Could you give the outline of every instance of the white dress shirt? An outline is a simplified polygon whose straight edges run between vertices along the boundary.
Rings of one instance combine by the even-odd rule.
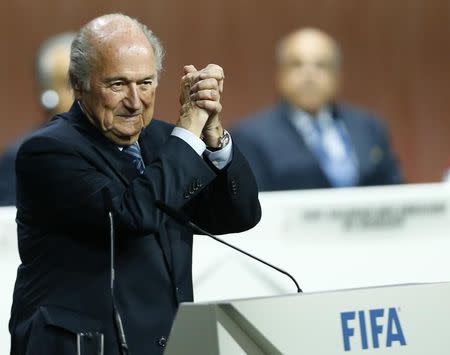
[[[172,132],[171,135],[175,136],[181,139],[187,143],[200,157],[204,154],[212,163],[217,169],[222,169],[231,161],[232,157],[232,143],[231,136],[229,142],[226,146],[221,149],[216,151],[212,151],[208,150],[205,143],[198,137],[194,134],[188,130],[180,127],[175,127]]]

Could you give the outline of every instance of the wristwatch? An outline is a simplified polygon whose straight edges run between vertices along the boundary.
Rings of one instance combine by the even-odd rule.
[[[217,147],[207,147],[208,150],[213,151],[221,150],[229,144],[231,138],[229,132],[224,129],[223,128],[223,133],[221,137],[219,139],[219,143]]]
[[[218,149],[222,149],[229,144],[230,140],[230,136],[229,132],[224,129],[223,131],[223,135],[220,137],[219,142]]]

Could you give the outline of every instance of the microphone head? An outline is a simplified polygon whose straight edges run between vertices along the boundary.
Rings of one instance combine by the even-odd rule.
[[[168,216],[172,218],[179,223],[183,225],[188,225],[189,219],[185,214],[180,211],[176,210],[176,209],[169,206],[160,200],[156,200],[155,202],[155,206]]]

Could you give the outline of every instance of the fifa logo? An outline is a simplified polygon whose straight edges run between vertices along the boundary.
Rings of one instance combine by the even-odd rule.
[[[406,340],[396,308],[391,308],[387,309],[373,309],[365,311],[362,310],[357,312],[352,311],[340,313],[344,351],[350,351],[354,348],[363,349],[386,347],[387,349],[397,343],[400,346],[406,346]]]

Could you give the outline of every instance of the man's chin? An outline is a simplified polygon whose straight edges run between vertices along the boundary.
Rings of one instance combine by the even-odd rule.
[[[118,145],[130,145],[134,143],[138,140],[140,133],[140,131],[136,133],[132,134],[128,134],[118,133],[110,131],[105,134],[105,135],[109,140]]]
[[[307,102],[301,101],[303,102],[297,102],[296,105],[298,108],[311,114],[316,114],[323,106],[321,103],[317,102]]]

